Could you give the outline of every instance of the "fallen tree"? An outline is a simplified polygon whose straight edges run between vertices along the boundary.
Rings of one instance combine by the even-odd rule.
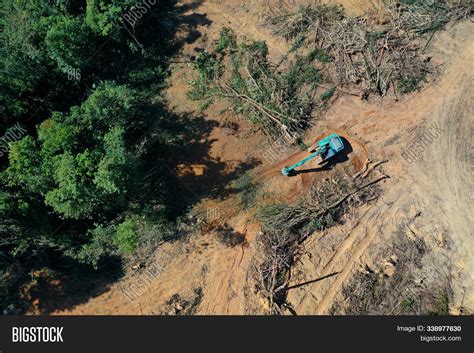
[[[345,214],[350,210],[373,201],[377,199],[381,192],[378,183],[389,177],[382,172],[378,171],[374,172],[376,166],[380,165],[380,162],[375,162],[373,168],[368,169],[368,173],[365,177],[361,175],[354,178],[345,172],[338,172],[335,176],[313,186],[305,199],[295,205],[276,204],[268,206],[259,211],[258,217],[262,223],[262,234],[260,242],[263,258],[256,267],[256,271],[258,278],[258,289],[269,301],[273,313],[281,313],[281,306],[285,304],[286,293],[290,280],[290,269],[300,254],[305,240],[316,232],[325,230],[337,224],[343,223]]]
[[[265,25],[271,29],[274,35],[282,37],[292,43],[294,51],[301,47],[308,48],[316,52],[321,61],[325,63],[335,85],[340,86],[348,83],[361,85],[365,98],[372,92],[385,97],[391,87],[405,93],[419,89],[429,74],[435,73],[436,69],[429,59],[423,52],[435,32],[450,22],[472,17],[473,9],[472,1],[464,0],[452,1],[448,0],[418,1],[390,1],[386,4],[384,13],[370,14],[364,17],[348,17],[341,6],[333,5],[312,5],[301,7],[297,12],[283,12],[279,15],[268,17]]]
[[[271,139],[283,138],[290,144],[297,142],[300,134],[294,132],[305,130],[310,124],[311,113],[318,104],[323,104],[330,96],[317,99],[315,94],[322,81],[322,75],[317,67],[311,63],[316,59],[312,55],[296,56],[294,60],[285,59],[285,63],[273,64],[268,59],[268,49],[265,42],[253,41],[238,43],[234,31],[224,28],[213,52],[202,51],[195,60],[195,69],[199,74],[199,78],[190,82],[191,90],[187,93],[190,99],[203,101],[203,107],[207,107],[214,99],[225,99],[235,111],[247,118],[251,123],[255,124]]]

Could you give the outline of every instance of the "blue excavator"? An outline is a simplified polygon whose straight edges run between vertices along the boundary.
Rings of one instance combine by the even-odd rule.
[[[344,144],[341,138],[336,134],[332,134],[317,143],[314,148],[310,148],[309,151],[312,154],[295,164],[289,167],[286,167],[281,170],[282,175],[286,176],[290,176],[296,174],[297,172],[295,169],[301,166],[311,160],[317,157],[321,157],[319,163],[321,165],[325,163],[339,152],[344,149]]]

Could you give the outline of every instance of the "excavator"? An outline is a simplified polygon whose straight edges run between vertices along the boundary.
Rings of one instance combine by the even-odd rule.
[[[344,149],[344,144],[341,138],[336,134],[332,134],[320,141],[308,150],[312,154],[295,164],[289,167],[286,167],[281,170],[282,175],[287,176],[291,176],[298,173],[295,169],[301,166],[311,160],[317,157],[320,157],[318,164],[321,165],[325,164],[330,159],[338,153]]]

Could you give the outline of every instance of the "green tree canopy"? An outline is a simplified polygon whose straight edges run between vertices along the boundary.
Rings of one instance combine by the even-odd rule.
[[[126,87],[111,83],[102,83],[81,106],[72,108],[69,114],[54,113],[51,118],[44,121],[38,128],[38,142],[28,137],[15,144],[10,155],[9,166],[5,172],[10,185],[25,184],[32,193],[41,193],[46,203],[65,218],[90,218],[104,210],[113,209],[118,203],[123,202],[123,196],[127,193],[128,181],[135,164],[134,156],[127,150],[126,129],[136,116],[136,106],[135,93]]]

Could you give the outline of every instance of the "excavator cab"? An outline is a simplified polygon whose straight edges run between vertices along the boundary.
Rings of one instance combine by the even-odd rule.
[[[324,152],[321,153],[321,162],[318,164],[322,164],[344,149],[344,145],[340,137],[336,134],[333,134],[318,142],[318,145]]]

